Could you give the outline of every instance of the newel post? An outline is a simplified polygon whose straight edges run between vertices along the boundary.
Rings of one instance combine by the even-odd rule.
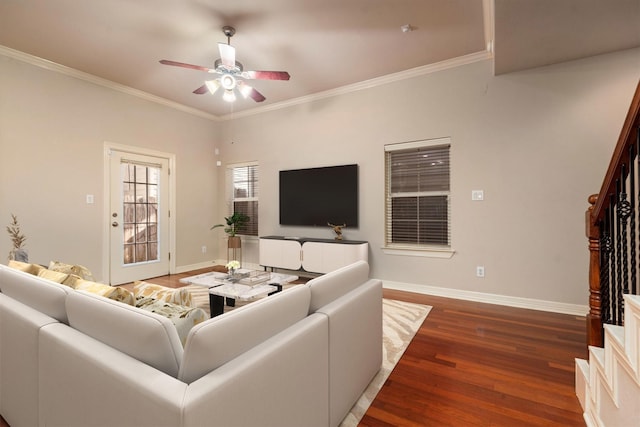
[[[586,233],[589,243],[589,312],[587,316],[587,339],[588,345],[592,346],[603,347],[603,333],[601,303],[600,280],[600,230],[593,218],[592,213],[598,198],[598,194],[590,195],[588,200],[590,205],[586,212],[585,218],[586,226]]]

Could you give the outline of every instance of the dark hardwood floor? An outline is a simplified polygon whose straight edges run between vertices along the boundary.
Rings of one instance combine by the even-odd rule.
[[[585,426],[574,386],[574,357],[587,358],[585,317],[572,316],[386,290],[383,297],[431,305],[432,310],[361,422],[362,426]]]
[[[581,317],[499,306],[390,290],[384,290],[384,297],[429,305],[433,308],[401,359],[361,421],[360,426],[505,426],[585,426],[574,388],[574,357],[587,358],[585,317]],[[150,279],[154,283],[174,287],[183,286],[178,282],[180,278],[210,270],[205,269],[192,272]],[[0,427],[8,425],[0,419]]]

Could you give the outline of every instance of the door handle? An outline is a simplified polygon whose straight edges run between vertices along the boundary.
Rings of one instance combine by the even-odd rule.
[[[119,225],[117,221],[113,221],[115,222],[112,222],[112,226],[115,227],[117,227]]]

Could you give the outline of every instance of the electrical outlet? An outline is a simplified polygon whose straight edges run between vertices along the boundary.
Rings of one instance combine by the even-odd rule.
[[[202,248],[201,249],[203,254],[207,253],[207,246],[202,246]]]
[[[477,266],[476,269],[476,276],[480,278],[484,278],[485,276],[485,267],[483,266]]]

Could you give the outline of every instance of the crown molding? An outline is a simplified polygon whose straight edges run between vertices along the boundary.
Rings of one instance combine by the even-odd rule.
[[[313,94],[248,110],[226,114],[220,117],[221,120],[228,120],[246,117],[293,106],[308,103],[327,98],[350,93],[420,76],[436,72],[490,59],[493,59],[493,53],[488,50],[482,51],[447,60],[414,68],[368,80]]]
[[[136,89],[101,78],[66,66],[13,49],[0,45],[0,55],[14,59],[45,69],[56,72],[143,99],[212,121],[224,121],[251,116],[332,97],[350,93],[416,77],[481,61],[492,59],[494,54],[490,49],[435,63],[379,77],[325,91],[239,112],[235,112],[218,116]]]
[[[0,45],[0,55],[21,61],[38,67],[92,83],[101,86],[146,100],[212,121],[220,121],[219,117],[185,105],[136,89],[68,67],[56,63],[51,61]]]

